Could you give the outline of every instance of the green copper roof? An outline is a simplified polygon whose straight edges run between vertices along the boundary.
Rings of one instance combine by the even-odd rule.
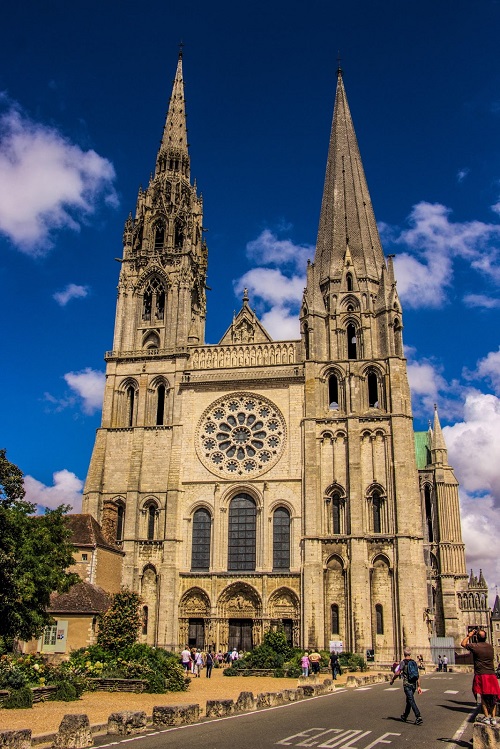
[[[428,443],[428,432],[414,432],[415,446],[415,450],[417,466],[419,470],[423,469],[430,463],[430,455]]]

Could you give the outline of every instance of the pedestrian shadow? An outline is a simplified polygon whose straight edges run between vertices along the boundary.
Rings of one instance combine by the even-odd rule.
[[[467,714],[471,713],[471,708],[475,705],[468,706],[469,703],[458,703],[454,705],[446,704],[441,704],[436,706],[441,707],[451,711],[463,713],[467,713]],[[474,718],[473,716],[469,722],[473,722]]]
[[[465,749],[473,749],[473,745],[471,742],[464,740],[456,740],[452,738],[438,738],[437,740],[441,742],[450,743],[457,747],[462,747]]]

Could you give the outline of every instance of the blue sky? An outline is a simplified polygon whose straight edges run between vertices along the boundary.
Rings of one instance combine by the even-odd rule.
[[[307,257],[314,253],[340,49],[345,85],[385,252],[395,254],[416,427],[424,430],[437,402],[452,462],[460,482],[464,533],[470,566],[483,567],[491,588],[500,583],[498,540],[500,536],[500,251],[500,2],[458,0],[311,2],[160,2],[28,2],[21,0],[3,8],[0,56],[0,260],[2,333],[1,444],[25,473],[29,498],[50,507],[66,500],[78,507],[100,413],[105,351],[111,349],[123,225],[154,165],[175,70],[179,41],[184,43],[184,65],[192,175],[204,197],[204,222],[209,252],[207,342],[218,342],[240,305],[243,286],[250,288],[250,302],[275,338],[294,337]]]

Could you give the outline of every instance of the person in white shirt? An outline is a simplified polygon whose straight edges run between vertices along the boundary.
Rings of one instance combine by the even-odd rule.
[[[191,653],[187,645],[184,650],[181,653],[181,662],[185,672],[188,673],[190,669],[191,661]]]

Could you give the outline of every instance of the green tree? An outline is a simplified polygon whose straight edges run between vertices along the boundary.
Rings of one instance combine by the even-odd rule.
[[[138,594],[127,589],[123,589],[114,595],[112,605],[100,618],[99,628],[97,641],[99,646],[106,650],[117,653],[128,647],[132,646],[137,640],[138,635],[142,622],[140,607],[142,600]]]
[[[63,592],[79,579],[77,575],[65,571],[73,562],[72,547],[69,541],[70,532],[65,522],[65,515],[70,508],[64,504],[54,510],[47,510],[45,515],[35,515],[36,507],[24,499],[25,495],[22,471],[7,460],[5,449],[0,449],[0,637],[6,649],[11,649],[16,639],[28,640],[41,634],[45,626],[54,620],[47,611],[52,591]]]

